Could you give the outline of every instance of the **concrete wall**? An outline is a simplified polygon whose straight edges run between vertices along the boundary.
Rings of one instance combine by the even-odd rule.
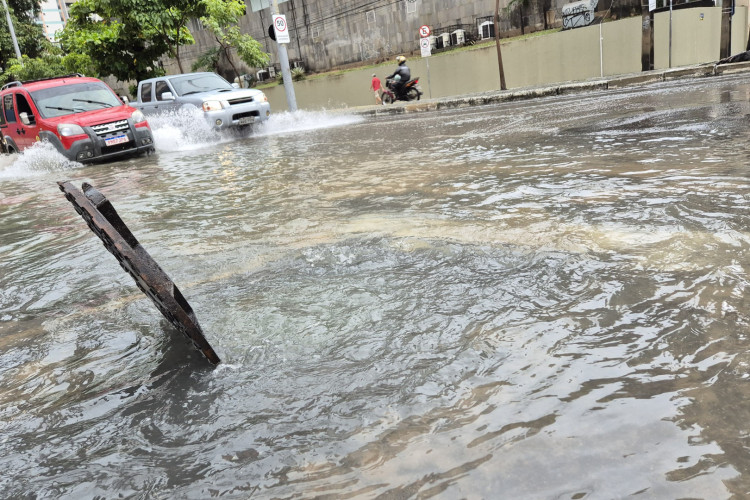
[[[640,53],[641,49],[641,18],[630,18],[624,20],[596,25],[508,43],[502,48],[507,83],[510,88],[529,86],[561,81],[580,80],[596,77],[641,71]]]
[[[580,80],[602,76],[602,60],[605,76],[640,72],[641,32],[640,18],[630,18],[601,25],[602,42],[600,46],[600,26],[582,28],[501,44],[506,81],[508,88],[517,88],[563,81]],[[459,52],[438,54],[427,58],[415,57],[408,61],[413,76],[419,76],[425,98],[451,96],[499,89],[499,75],[496,49],[493,45]],[[302,109],[335,108],[375,104],[368,89],[372,72],[376,73],[382,79],[396,68],[392,62],[375,68],[350,71],[336,76],[294,83],[297,105]],[[287,108],[284,90],[282,85],[264,89],[275,111]],[[429,78],[427,69],[429,63]]]
[[[289,0],[279,5],[280,12],[285,15],[290,28],[291,42],[287,47],[290,60],[302,60],[309,70],[318,72],[353,63],[390,59],[401,53],[419,52],[419,39],[418,30],[421,25],[430,25],[436,35],[460,24],[477,32],[480,21],[494,16],[496,0],[376,0],[369,2],[359,2],[357,7],[349,0]],[[268,36],[267,30],[271,23],[270,8],[255,12],[249,12],[239,20],[241,30],[259,41],[266,52],[270,54],[272,63],[277,63],[276,44]],[[209,33],[205,32],[197,22],[191,22],[189,28],[196,40],[196,45],[180,48],[186,72],[195,60],[216,44]],[[524,10],[526,32],[543,29],[545,14],[539,10],[541,0],[531,0]],[[501,36],[520,35],[520,21],[517,15],[510,16],[506,9],[509,0],[500,0],[501,15],[500,28]],[[561,25],[560,8],[570,0],[552,0],[546,16]],[[169,74],[179,72],[175,61],[164,60],[164,64]],[[631,4],[639,9],[641,0],[618,0],[618,8]],[[599,11],[607,9],[613,0],[598,0]],[[243,73],[251,70],[243,66]]]
[[[520,40],[503,42],[501,47],[506,80],[508,88],[515,88],[641,72],[642,28],[639,17]],[[419,76],[424,98],[452,96],[500,89],[496,48],[492,45],[459,52],[437,54],[428,58],[414,57],[408,61],[413,76]],[[382,79],[396,68],[392,62],[374,68],[354,70],[332,77],[313,79],[294,84],[298,106],[302,109],[336,108],[374,104],[374,100],[368,88],[373,71]],[[673,12],[673,67],[718,61],[721,8],[693,8]],[[666,69],[668,65],[669,16],[661,13],[655,16],[655,69]],[[744,51],[747,41],[748,8],[739,6],[735,15],[732,35],[732,54]],[[282,111],[288,108],[282,85],[265,89],[274,110]]]

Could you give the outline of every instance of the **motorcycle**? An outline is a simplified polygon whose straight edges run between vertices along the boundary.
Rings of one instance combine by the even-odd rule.
[[[386,85],[383,91],[382,100],[383,104],[390,104],[398,100],[408,101],[419,100],[423,93],[419,85],[419,77],[410,80],[402,87],[397,96],[394,87],[394,80],[390,78],[386,79]]]

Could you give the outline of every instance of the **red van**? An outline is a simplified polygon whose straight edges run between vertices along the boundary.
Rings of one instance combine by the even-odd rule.
[[[0,114],[0,131],[4,148],[9,153],[20,152],[38,141],[48,141],[70,160],[81,162],[105,160],[131,154],[148,153],[154,151],[153,135],[143,113],[127,105],[101,80],[77,74],[25,82],[13,81],[0,88],[0,100],[2,107]]]

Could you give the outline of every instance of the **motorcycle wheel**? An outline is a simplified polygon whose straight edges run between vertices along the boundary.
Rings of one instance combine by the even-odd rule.
[[[381,99],[384,104],[391,104],[395,101],[393,94],[389,93],[383,93]]]
[[[406,96],[409,101],[414,100],[418,100],[420,99],[420,95],[419,91],[415,88],[410,88],[407,92]]]

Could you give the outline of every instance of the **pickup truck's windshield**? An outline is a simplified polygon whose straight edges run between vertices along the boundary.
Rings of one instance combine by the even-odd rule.
[[[122,101],[105,85],[99,82],[85,82],[48,88],[31,92],[32,97],[36,104],[40,114],[44,117],[48,118],[123,105]]]
[[[210,74],[197,74],[183,76],[173,77],[169,79],[176,93],[180,96],[202,92],[213,91],[235,90],[229,83],[218,75]]]

